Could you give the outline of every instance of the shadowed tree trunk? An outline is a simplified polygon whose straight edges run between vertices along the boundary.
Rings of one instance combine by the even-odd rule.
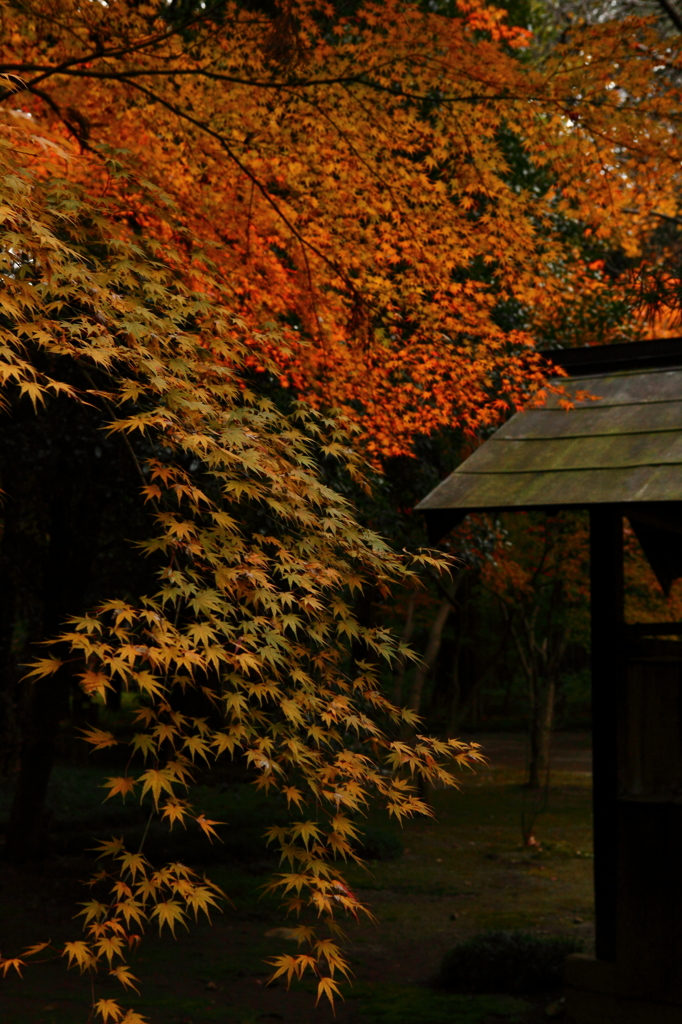
[[[421,662],[417,666],[415,670],[408,702],[409,707],[417,713],[420,709],[425,682],[435,663],[441,646],[443,630],[452,609],[452,604],[450,600],[444,600],[438,607],[430,628],[426,648]]]
[[[461,568],[450,582],[449,586],[445,586],[440,580],[436,581],[442,599],[437,608],[430,627],[425,651],[415,669],[407,703],[410,708],[418,713],[422,710],[425,685],[436,663],[441,648],[444,630],[450,616],[458,613],[458,606],[456,600],[458,592],[467,571],[465,568]]]
[[[80,613],[87,585],[92,552],[91,537],[94,519],[87,479],[78,481],[76,496],[68,466],[58,463],[52,466],[53,476],[46,494],[34,496],[34,501],[42,498],[49,508],[48,533],[49,538],[42,578],[42,637],[57,635],[67,616]],[[9,819],[5,857],[13,862],[35,858],[44,852],[44,811],[60,719],[67,717],[70,677],[68,669],[62,668],[56,674],[33,683],[24,683],[30,690],[26,703],[26,716],[19,771]]]
[[[38,682],[22,681],[28,662],[49,652],[36,644],[59,633],[68,617],[82,613],[92,587],[93,561],[97,546],[105,489],[111,488],[112,466],[103,466],[98,430],[100,419],[96,411],[56,401],[37,413],[29,406],[18,402],[10,422],[4,426],[0,448],[1,484],[5,494],[4,525],[1,556],[2,580],[0,686],[20,728],[20,748],[13,757],[19,762],[4,854],[5,858],[19,863],[45,854],[45,805],[61,719],[69,718],[70,671],[66,668]]]
[[[54,758],[58,725],[68,699],[68,677],[61,673],[33,684],[28,709],[26,732],[21,751],[21,762],[9,818],[5,856],[7,860],[18,863],[38,858],[47,852],[46,840],[45,805]]]
[[[451,694],[447,730],[448,736],[456,735],[463,721],[469,718],[476,709],[479,693],[487,676],[503,661],[503,656],[508,644],[510,633],[510,622],[505,618],[505,628],[499,631],[496,637],[496,645],[492,650],[490,644],[484,645],[478,640],[480,628],[480,612],[472,595],[473,575],[470,570],[464,579],[465,592],[458,602],[459,607],[455,622],[455,644],[452,663]]]
[[[543,785],[549,770],[552,730],[553,730],[559,668],[565,651],[567,636],[565,629],[554,629],[540,641],[537,635],[538,608],[536,607],[530,616],[521,615],[522,627],[512,626],[512,633],[522,666],[527,679],[529,692],[529,751],[527,784],[529,788],[538,789]]]
[[[540,530],[529,523],[529,536],[540,541],[541,546],[531,572],[517,574],[513,587],[507,581],[502,590],[492,590],[499,602],[508,630],[511,634],[528,689],[529,711],[528,720],[529,734],[527,787],[538,790],[548,779],[552,730],[554,725],[555,708],[560,681],[560,671],[568,640],[567,597],[567,579],[562,559],[569,557],[564,546],[571,524],[545,516]]]
[[[535,702],[532,706],[529,741],[528,786],[532,788],[540,788],[547,776],[550,764],[550,754],[556,697],[556,684],[554,678],[548,678],[542,686],[537,688]]]
[[[398,661],[394,672],[393,685],[393,701],[396,705],[400,706],[403,700],[404,694],[405,673],[406,665],[406,658],[402,655]],[[409,598],[407,608],[404,628],[402,638],[403,643],[409,644],[412,638],[414,627],[416,596],[413,591]]]

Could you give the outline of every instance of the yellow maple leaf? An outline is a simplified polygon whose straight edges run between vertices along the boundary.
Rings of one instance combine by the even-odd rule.
[[[133,881],[134,881],[138,872],[145,874],[148,862],[142,853],[123,851],[117,858],[121,863],[121,870],[130,874]]]
[[[23,956],[32,956],[36,954],[49,947],[51,943],[48,941],[46,942],[42,942],[28,947],[23,951]]]
[[[292,955],[284,954],[267,962],[276,969],[267,984],[286,974],[287,978],[287,984],[290,984],[294,976],[298,976],[298,958]]]
[[[114,691],[114,688],[109,677],[101,672],[96,672],[89,670],[79,675],[80,685],[85,694],[89,696],[96,694],[106,700],[106,690]]]
[[[155,754],[157,749],[157,745],[153,737],[145,733],[135,733],[131,742],[134,750],[142,750],[145,760],[148,754]]]
[[[299,809],[304,800],[302,792],[296,786],[282,786],[282,791],[286,797],[288,806],[293,802]]]
[[[200,736],[190,736],[184,741],[183,747],[189,749],[190,755],[193,761],[197,754],[204,758],[207,763],[209,763],[209,756],[210,751],[206,742]]]
[[[298,822],[294,823],[291,830],[294,837],[302,840],[307,848],[311,840],[316,840],[321,836],[321,831],[315,822],[309,821],[304,822]]]
[[[123,777],[109,777],[103,785],[103,788],[107,788],[110,790],[104,800],[109,799],[115,795],[121,794],[124,802],[128,793],[133,792],[136,784],[136,780],[128,776]]]
[[[235,737],[222,732],[216,732],[213,736],[211,743],[216,749],[219,755],[227,750],[231,755],[240,741]]]
[[[159,931],[161,932],[164,925],[168,926],[173,935],[175,934],[175,926],[178,922],[186,926],[185,921],[185,914],[179,903],[173,900],[158,902],[152,911],[152,917],[157,917],[159,924]]]
[[[173,795],[174,791],[173,782],[173,773],[166,769],[149,769],[141,775],[139,780],[143,785],[141,797],[142,799],[147,792],[151,792],[156,805],[158,808],[158,800],[163,790]]]
[[[332,977],[337,970],[347,977],[349,973],[349,966],[343,957],[337,944],[332,939],[320,939],[315,943],[314,952],[318,958],[322,957],[326,958]]]
[[[314,973],[316,966],[316,962],[315,958],[306,954],[292,955],[283,954],[267,962],[276,969],[272,976],[268,979],[268,984],[286,973],[287,979],[288,986],[294,977],[301,978],[307,969],[311,969]]]
[[[166,741],[173,743],[178,731],[174,726],[168,723],[160,723],[155,726],[153,733],[154,737],[159,740],[159,743]]]
[[[137,685],[143,693],[155,696],[162,697],[165,687],[148,671],[131,672],[131,674]]]
[[[95,852],[99,852],[99,859],[106,856],[114,856],[120,853],[124,846],[123,839],[121,838],[117,839],[113,838],[111,840],[101,842],[99,846],[93,849]]]
[[[159,888],[159,885],[155,879],[144,878],[136,887],[136,894],[145,902],[149,899],[155,899]]]
[[[324,995],[327,998],[332,1007],[334,1006],[334,996],[343,997],[339,989],[338,984],[332,977],[323,977],[318,981],[316,1006]]]
[[[117,1022],[121,1020],[123,1016],[123,1011],[119,1004],[114,999],[100,999],[95,1004],[95,1012],[102,1017],[105,1024],[111,1018],[112,1021]]]
[[[136,925],[141,926],[146,917],[143,905],[132,898],[119,902],[115,907],[125,919],[128,928],[132,919]]]
[[[34,667],[26,674],[25,678],[29,678],[33,676],[37,678],[43,678],[57,672],[64,663],[62,660],[54,658],[45,658],[41,659],[36,659],[31,663]]]
[[[84,916],[86,925],[92,920],[100,920],[108,911],[108,907],[105,905],[95,900],[89,901],[91,902],[79,904],[85,908],[75,916]]]
[[[138,993],[139,991],[133,982],[139,981],[131,972],[129,967],[124,964],[120,964],[109,972],[109,974],[117,979],[126,988],[131,988]]]
[[[0,957],[0,967],[3,973],[3,976],[6,977],[8,972],[12,968],[16,970],[20,977],[22,976],[21,971],[21,967],[25,965],[24,961],[19,958],[5,959]]]
[[[94,728],[80,730],[85,741],[93,746],[95,750],[103,749],[117,744],[118,742],[114,737],[112,733]]]
[[[111,965],[114,956],[121,956],[121,951],[123,947],[123,940],[116,936],[105,936],[97,942],[97,948],[100,955],[105,955]]]
[[[36,410],[38,403],[44,405],[45,401],[45,387],[34,381],[23,381],[20,386],[20,390],[21,394],[28,394],[33,404],[34,410]]]
[[[195,914],[195,919],[198,919],[198,912],[201,911],[209,917],[209,911],[211,906],[219,908],[217,900],[206,886],[197,885],[193,885],[185,897],[187,905],[192,908]]]
[[[212,826],[226,824],[225,822],[216,821],[208,819],[202,814],[194,818],[212,843],[211,836],[214,836],[222,842],[219,835]]]
[[[72,942],[66,942],[64,946],[63,955],[68,956],[68,966],[70,967],[76,964],[82,972],[96,964],[96,957],[87,943],[81,940]]]

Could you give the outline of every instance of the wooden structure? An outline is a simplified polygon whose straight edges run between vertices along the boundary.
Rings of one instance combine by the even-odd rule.
[[[682,572],[682,338],[546,353],[572,376],[565,382],[569,393],[588,392],[597,400],[579,401],[568,412],[552,397],[544,408],[516,414],[416,507],[424,513],[432,542],[439,540],[470,511],[589,509],[590,521],[593,749],[596,958],[569,957],[566,974],[567,1024],[682,1024],[682,641],[682,623],[625,624],[623,594],[623,516],[627,517],[665,591]]]

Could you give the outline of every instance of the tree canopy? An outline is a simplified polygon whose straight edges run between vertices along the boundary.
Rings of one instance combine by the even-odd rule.
[[[64,172],[100,195],[116,189],[124,198],[131,230],[178,246],[186,274],[201,274],[196,251],[209,255],[233,308],[256,331],[271,321],[280,327],[276,344],[263,335],[251,346],[250,361],[261,370],[273,359],[280,382],[319,408],[340,408],[362,426],[368,450],[377,459],[412,451],[413,438],[454,423],[471,433],[536,395],[544,380],[536,343],[586,330],[608,336],[633,329],[634,309],[661,295],[661,273],[652,291],[651,235],[676,212],[679,158],[673,127],[679,107],[676,50],[649,19],[631,18],[573,27],[543,55],[526,55],[531,33],[506,24],[504,12],[477,2],[459,2],[451,17],[396,0],[345,7],[300,0],[277,5],[240,3],[151,5],[118,0],[110,5],[42,2],[5,6],[1,70],[22,80],[21,109],[51,122],[78,151]],[[104,156],[117,159],[169,193],[178,207],[172,222],[109,170]],[[676,287],[667,276],[667,297],[676,301]]]

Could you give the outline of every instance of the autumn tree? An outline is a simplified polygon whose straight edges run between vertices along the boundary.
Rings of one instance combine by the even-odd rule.
[[[278,381],[321,408],[340,407],[362,426],[368,451],[378,460],[410,451],[415,438],[454,423],[471,433],[532,397],[542,385],[542,362],[534,351],[536,339],[563,318],[568,325],[578,304],[621,301],[628,310],[642,297],[642,245],[657,218],[675,215],[679,160],[669,129],[680,99],[674,78],[659,71],[679,59],[646,18],[578,26],[537,60],[522,58],[530,33],[506,24],[502,10],[462,1],[449,17],[396,1],[342,8],[302,0],[271,7],[240,4],[147,6],[122,0],[113,7],[42,1],[4,8],[5,46],[0,67],[25,85],[22,109],[53,123],[82,154],[64,171],[96,192],[114,188],[100,156],[110,150],[170,192],[182,213],[173,234],[191,274],[194,245],[208,247],[235,309],[256,329],[271,320],[281,327],[277,342],[254,345],[250,355],[255,369],[274,359]],[[147,203],[131,194],[126,197],[131,228],[163,240],[165,229]],[[600,250],[622,251],[628,270],[616,289]]]
[[[550,751],[555,711],[568,644],[586,633],[589,589],[587,526],[580,514],[563,512],[552,516],[521,513],[506,515],[503,541],[498,546],[494,557],[486,562],[483,572],[484,586],[494,594],[498,602],[518,659],[528,691],[529,727],[528,786],[535,790],[545,783],[550,767]]]
[[[270,839],[281,852],[283,869],[274,881],[290,911],[304,914],[298,933],[306,952],[277,959],[274,972],[290,977],[311,969],[319,975],[319,993],[332,999],[348,969],[338,944],[338,914],[363,910],[338,870],[337,859],[352,856],[358,816],[370,798],[379,798],[396,817],[426,811],[409,780],[416,775],[454,783],[447,759],[463,764],[480,756],[474,746],[419,737],[410,743],[390,737],[390,729],[415,719],[384,698],[373,661],[359,662],[350,653],[354,641],[387,662],[409,653],[382,625],[365,629],[352,614],[352,593],[370,585],[382,591],[409,578],[411,569],[375,535],[358,525],[347,501],[323,482],[318,467],[320,458],[336,458],[358,479],[363,465],[341,427],[301,406],[288,418],[246,386],[242,377],[253,336],[223,303],[220,282],[213,280],[209,296],[182,283],[180,252],[128,240],[118,199],[97,201],[53,172],[45,175],[45,150],[59,149],[55,139],[12,117],[2,125],[0,156],[4,237],[0,365],[6,409],[28,409],[45,431],[56,411],[85,410],[101,439],[124,452],[147,507],[148,536],[139,546],[155,567],[153,587],[131,599],[110,598],[72,618],[35,658],[29,673],[46,702],[64,672],[77,678],[84,694],[105,697],[120,686],[135,695],[135,726],[125,772],[108,780],[109,796],[152,795],[154,816],[172,825],[189,822],[211,836],[216,824],[189,803],[185,792],[198,764],[226,755],[244,759],[259,787],[283,793],[291,807],[291,823],[271,830]],[[221,893],[180,862],[154,869],[143,853],[112,839],[101,844],[102,865],[84,913],[85,936],[54,951],[46,942],[1,962],[5,974],[31,957],[62,956],[85,971],[105,969],[127,987],[135,983],[126,962],[129,940],[150,922],[173,931],[178,923],[216,906]],[[140,1021],[108,997],[94,1002],[93,1011],[105,1020]],[[84,736],[93,749],[109,749],[118,739],[102,728],[88,727]],[[199,692],[210,710],[200,717],[187,711],[185,695]],[[163,197],[128,179],[129,183],[163,216]],[[305,917],[308,908],[329,924],[327,938]],[[415,560],[445,571],[447,563],[423,554]],[[66,468],[56,459],[54,475]]]

